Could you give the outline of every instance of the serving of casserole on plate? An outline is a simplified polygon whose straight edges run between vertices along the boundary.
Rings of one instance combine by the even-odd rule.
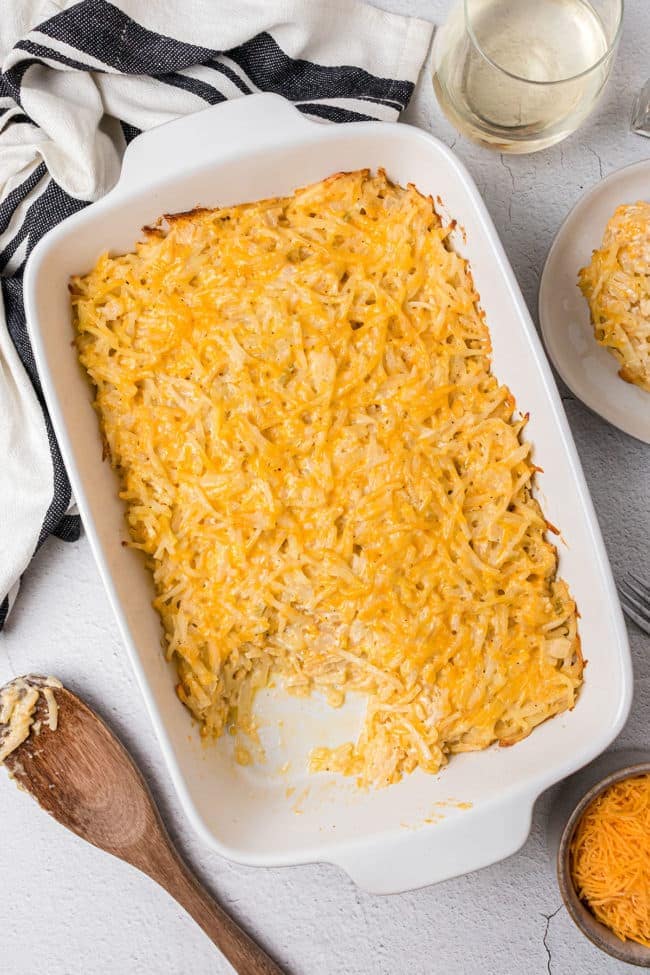
[[[589,264],[580,270],[578,279],[580,288],[589,305],[595,336],[598,342],[613,353],[620,363],[619,377],[650,393],[650,204],[640,199],[637,203],[620,205],[607,223],[600,248],[594,250]]]
[[[541,278],[538,303],[541,329],[549,356],[565,383],[588,407],[621,430],[650,445],[650,400],[648,394],[648,376],[650,367],[648,281],[650,223],[648,193],[650,182],[650,159],[614,171],[591,187],[578,201],[561,226],[550,249]]]
[[[533,801],[542,789],[596,755],[618,733],[630,703],[629,657],[620,613],[590,502],[552,379],[502,249],[472,182],[448,149],[418,130],[375,123],[337,128],[310,123],[274,96],[256,96],[151,131],[128,149],[122,181],[110,196],[55,230],[32,257],[25,291],[32,336],[55,426],[94,550],[177,788],[195,825],[221,853],[247,863],[274,864],[330,859],[368,889],[387,892],[432,882],[508,855],[526,838]],[[68,281],[71,276],[78,351],[95,388],[91,389],[72,351]],[[95,396],[107,451],[119,477],[101,462],[102,438],[89,403]],[[545,518],[561,529],[559,569]],[[171,668],[160,654],[161,617]],[[193,732],[176,693],[198,719]],[[583,688],[580,642],[590,665]],[[166,160],[152,180],[151,159]],[[517,747],[482,751],[494,741]],[[219,741],[202,748],[200,732]],[[125,504],[131,544],[125,549]]]

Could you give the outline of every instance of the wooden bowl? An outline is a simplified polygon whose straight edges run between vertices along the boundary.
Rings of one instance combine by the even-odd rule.
[[[608,774],[589,789],[573,809],[561,834],[557,855],[557,875],[561,894],[569,915],[577,926],[596,946],[610,955],[626,963],[650,969],[650,949],[634,941],[623,941],[602,923],[597,920],[581,900],[576,892],[571,875],[570,862],[570,850],[573,837],[581,817],[591,802],[611,785],[624,779],[643,774],[650,774],[650,760],[632,765],[628,765]]]

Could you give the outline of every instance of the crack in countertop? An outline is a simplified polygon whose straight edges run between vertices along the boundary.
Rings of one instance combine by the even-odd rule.
[[[546,924],[542,940],[547,956],[547,975],[553,975],[552,970],[552,957],[551,950],[548,943],[548,937],[551,921],[562,909],[563,905],[561,903],[557,909],[549,915],[543,914],[542,915],[546,920]]]

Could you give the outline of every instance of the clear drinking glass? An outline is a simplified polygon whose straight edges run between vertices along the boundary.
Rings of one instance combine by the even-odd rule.
[[[592,110],[609,76],[621,30],[624,0],[457,0],[446,23],[436,34],[433,52],[433,83],[440,105],[454,126],[472,139],[503,152],[533,152],[558,142],[574,131]]]

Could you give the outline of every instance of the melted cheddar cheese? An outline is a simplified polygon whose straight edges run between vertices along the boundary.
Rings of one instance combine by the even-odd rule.
[[[436,773],[450,753],[516,742],[547,718],[572,706],[583,675],[575,607],[564,582],[556,578],[556,550],[545,538],[547,524],[530,490],[534,469],[510,392],[490,373],[490,340],[467,263],[452,250],[431,199],[365,171],[337,175],[284,198],[168,217],[127,255],[101,257],[90,273],[72,279],[72,301],[80,359],[96,389],[96,404],[111,460],[120,477],[132,545],[143,550],[153,574],[168,654],[179,668],[178,694],[210,737],[229,730],[254,739],[254,693],[276,675],[293,695],[322,691],[336,708],[350,691],[367,695],[366,719],[358,740],[334,750],[314,747],[311,767],[357,775],[361,786],[390,784],[417,767]]]

